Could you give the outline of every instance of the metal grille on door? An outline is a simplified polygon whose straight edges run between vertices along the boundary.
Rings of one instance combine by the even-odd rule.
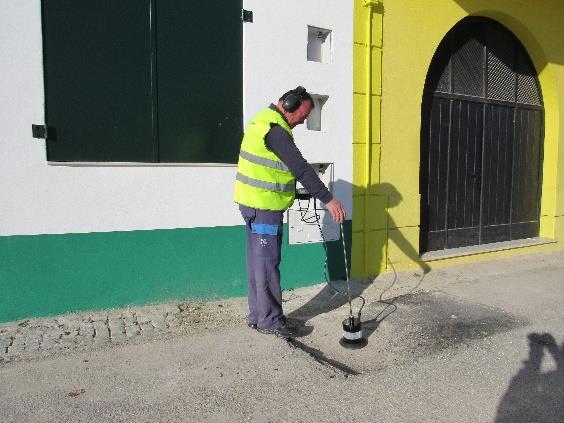
[[[539,224],[543,127],[544,117],[541,96],[535,70],[526,52],[518,40],[505,28],[493,20],[472,17],[464,20],[452,29],[441,43],[432,61],[427,78],[422,106],[421,155],[421,252],[533,237],[538,236]]]

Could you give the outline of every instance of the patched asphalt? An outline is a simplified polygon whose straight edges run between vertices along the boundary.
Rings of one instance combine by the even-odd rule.
[[[339,341],[342,333],[341,320],[338,315],[323,313],[310,319],[304,323],[306,336],[300,337],[293,344],[326,362],[333,362],[334,366],[344,368],[355,374],[370,372],[392,365],[410,362],[419,358],[436,356],[444,352],[451,354],[458,348],[464,347],[488,337],[527,326],[530,322],[526,317],[509,313],[499,308],[468,301],[439,291],[411,293],[386,300],[373,301],[364,307],[362,315],[363,336],[367,342],[360,348],[345,349]],[[347,312],[346,308],[341,310],[346,318]]]

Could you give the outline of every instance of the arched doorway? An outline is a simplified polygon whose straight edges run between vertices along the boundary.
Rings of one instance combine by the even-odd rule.
[[[469,17],[457,24],[446,36],[437,49],[428,72],[422,105],[421,154],[421,252],[433,251],[459,247],[534,237],[539,235],[539,225],[544,115],[541,94],[535,70],[527,53],[516,37],[500,24],[490,19]]]

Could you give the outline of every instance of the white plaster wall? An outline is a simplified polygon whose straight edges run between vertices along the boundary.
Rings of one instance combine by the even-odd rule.
[[[97,232],[240,225],[242,220],[232,200],[233,183],[236,170],[235,166],[205,167],[155,165],[147,166],[54,166],[46,163],[45,142],[31,137],[31,123],[44,123],[44,107],[40,0],[0,0],[0,114],[0,236],[37,234]],[[296,130],[297,141],[307,160],[335,162],[335,178],[351,183],[352,176],[352,1],[322,0],[304,2],[264,0],[247,0],[244,7],[254,11],[255,23],[244,25],[244,49],[245,124],[252,115],[289,88],[302,84],[312,92],[331,95],[325,107],[327,129],[321,132],[306,131],[305,125]],[[334,53],[332,66],[306,62],[307,24],[334,29]],[[338,197],[343,199],[350,214],[352,199],[352,188],[339,183]]]
[[[348,216],[352,216],[352,114],[353,72],[352,65],[353,51],[353,0],[286,0],[282,2],[273,0],[244,0],[244,8],[253,12],[254,23],[246,23],[244,27],[244,77],[245,123],[258,111],[270,102],[274,102],[287,90],[303,85],[311,93],[330,96],[322,110],[322,131],[308,131],[305,124],[294,129],[296,143],[309,162],[334,162],[334,191],[336,197],[345,204]],[[308,25],[332,30],[332,64],[327,64],[307,61],[307,51]]]

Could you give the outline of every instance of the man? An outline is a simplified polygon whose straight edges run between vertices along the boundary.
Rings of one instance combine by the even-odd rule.
[[[303,157],[293,140],[292,129],[305,121],[314,106],[312,98],[302,86],[281,95],[277,104],[272,104],[257,114],[249,123],[242,141],[235,187],[235,201],[238,205],[247,227],[247,250],[248,304],[249,308],[248,325],[262,333],[273,334],[283,337],[290,337],[294,335],[292,327],[286,323],[282,308],[282,296],[280,284],[280,272],[283,214],[293,203],[295,196],[295,185],[296,179],[308,190],[310,194],[324,203],[335,222],[342,223],[345,218],[345,211],[341,203],[334,198],[313,169]]]

